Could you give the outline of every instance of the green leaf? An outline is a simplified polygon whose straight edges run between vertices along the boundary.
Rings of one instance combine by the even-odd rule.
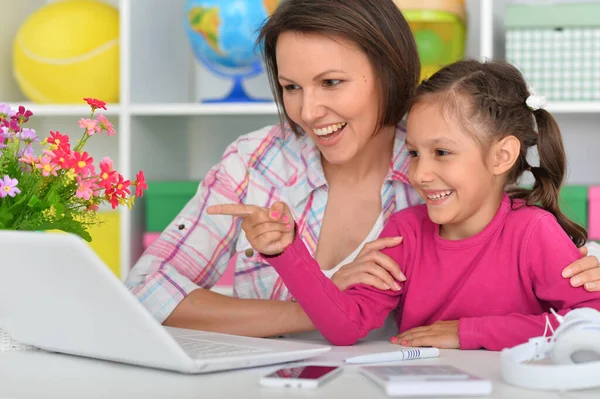
[[[4,226],[8,226],[8,223],[12,220],[14,216],[13,215],[10,211],[10,208],[4,207],[0,207],[0,221]]]
[[[48,194],[46,198],[47,202],[51,205],[54,205],[56,208],[61,202],[60,195],[57,193],[55,189],[52,189]]]
[[[52,222],[48,222],[44,223],[39,226],[39,230],[59,230],[64,232],[76,234],[88,242],[92,242],[92,238],[86,229],[86,226],[72,220],[63,219],[63,220]]]
[[[36,195],[32,195],[27,204],[28,207],[33,208],[39,209],[40,205],[42,205],[43,204],[39,197]]]

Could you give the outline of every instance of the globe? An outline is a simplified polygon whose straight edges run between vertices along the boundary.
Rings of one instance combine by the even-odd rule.
[[[206,68],[216,75],[233,79],[234,84],[230,93],[223,99],[204,100],[204,102],[231,102],[264,101],[259,99],[254,99],[247,95],[242,85],[243,79],[259,74],[264,71],[260,53],[255,44],[259,28],[279,4],[281,0],[188,0],[185,5],[185,28],[191,46],[195,56]]]

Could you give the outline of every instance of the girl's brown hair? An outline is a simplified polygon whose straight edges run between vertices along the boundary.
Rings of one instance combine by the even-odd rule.
[[[345,39],[353,43],[366,54],[378,78],[379,90],[381,96],[378,126],[395,125],[401,121],[408,109],[408,102],[417,86],[420,74],[420,64],[415,42],[407,22],[398,8],[392,0],[285,0],[267,20],[260,30],[257,42],[262,48],[267,73],[279,112],[281,123],[287,122],[296,135],[302,134],[299,128],[289,117],[283,105],[282,93],[283,89],[278,80],[278,69],[276,61],[276,46],[279,35],[289,31],[312,34],[316,34]]]
[[[520,154],[507,177],[508,193],[511,198],[524,199],[528,205],[537,205],[553,214],[561,226],[579,248],[587,242],[587,233],[585,229],[565,216],[559,208],[559,194],[565,178],[566,170],[566,157],[560,130],[553,116],[544,109],[531,110],[525,103],[530,93],[524,78],[517,68],[505,62],[480,62],[473,60],[464,60],[444,67],[420,85],[411,104],[424,101],[439,101],[446,110],[450,110],[462,124],[466,131],[470,132],[485,147],[507,136],[515,136],[520,142]],[[518,180],[526,170],[533,174],[535,181],[532,188],[517,187]],[[540,167],[530,167],[526,157],[529,148],[537,145]]]

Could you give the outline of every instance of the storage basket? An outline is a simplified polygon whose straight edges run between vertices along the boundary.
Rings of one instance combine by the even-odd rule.
[[[506,59],[520,69],[536,92],[551,101],[600,101],[600,2],[568,2],[564,1],[515,3],[507,5],[505,15],[506,37]]]
[[[196,193],[199,185],[199,181],[152,181],[148,183],[148,189],[145,194],[146,206],[146,231],[151,232],[162,232],[168,225],[179,213],[187,203]]]
[[[573,221],[587,229],[588,225],[588,186],[564,186],[561,190],[559,200],[559,206],[564,214]]]

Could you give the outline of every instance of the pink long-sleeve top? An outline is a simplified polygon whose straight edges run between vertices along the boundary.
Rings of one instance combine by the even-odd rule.
[[[398,327],[400,332],[416,327],[428,325],[440,320],[459,320],[460,349],[482,349],[499,350],[525,342],[531,337],[543,335],[547,315],[555,328],[557,324],[549,311],[551,307],[563,315],[572,308],[590,307],[600,310],[600,293],[590,293],[581,288],[572,288],[568,279],[561,277],[562,269],[580,257],[580,253],[551,213],[539,208],[512,201],[505,195],[493,220],[479,234],[463,240],[445,240],[439,234],[439,226],[429,220],[425,204],[402,210],[391,216],[380,237],[404,236],[402,244],[383,251],[400,265],[407,278],[400,291],[388,290],[384,291],[362,284],[355,285],[342,292],[322,272],[317,262],[309,253],[301,240],[297,239],[280,256],[268,258],[296,299],[321,333],[332,343],[338,345],[350,345],[367,335],[369,331],[382,325],[389,312],[395,309]]]

